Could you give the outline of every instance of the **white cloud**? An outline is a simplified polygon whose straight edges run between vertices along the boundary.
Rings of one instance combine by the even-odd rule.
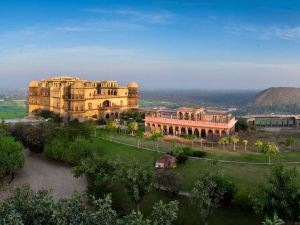
[[[103,15],[115,15],[124,17],[128,19],[139,23],[158,24],[166,24],[170,23],[175,16],[176,15],[166,10],[164,10],[153,12],[139,10],[129,9],[116,9],[96,8],[88,8],[90,9],[86,9],[86,11]]]
[[[276,25],[270,26],[261,26],[250,24],[245,24],[243,25],[233,25],[227,26],[225,27],[225,31],[231,34],[248,36],[252,38],[264,40],[276,39],[289,40],[296,41],[300,41],[300,25],[291,27],[292,26],[280,26]]]

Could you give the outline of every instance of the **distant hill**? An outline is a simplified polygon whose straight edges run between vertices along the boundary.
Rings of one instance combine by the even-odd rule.
[[[273,87],[262,91],[251,101],[250,101],[248,105],[251,106],[288,106],[295,105],[300,106],[300,88],[284,87]]]

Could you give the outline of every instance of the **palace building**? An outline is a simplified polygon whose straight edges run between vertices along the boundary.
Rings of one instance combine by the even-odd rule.
[[[93,81],[83,80],[73,77],[61,76],[42,80],[41,82],[35,81],[31,81],[29,85],[29,92],[28,107],[29,115],[33,115],[40,110],[47,110],[58,114],[66,121],[77,119],[82,121],[94,118],[95,119],[119,119],[120,113],[125,110],[139,108],[139,90],[138,86],[135,82],[131,82],[125,87],[120,87],[117,81]]]
[[[146,112],[145,121],[145,127],[147,131],[160,130],[165,134],[176,135],[184,135],[191,134],[199,137],[206,138],[207,136],[222,135],[228,135],[234,130],[236,121],[235,117],[228,113],[220,112],[209,112],[202,108],[187,108],[183,107],[173,111],[169,110],[151,110]]]

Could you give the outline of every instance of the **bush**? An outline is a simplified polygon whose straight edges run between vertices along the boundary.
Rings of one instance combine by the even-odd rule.
[[[233,182],[227,180],[222,177],[218,176],[216,179],[217,186],[223,189],[224,193],[223,197],[220,203],[224,206],[227,206],[231,204],[234,197],[237,191],[237,190]]]
[[[176,173],[173,172],[169,170],[158,170],[157,173],[157,186],[170,193],[174,194],[178,194],[179,190],[180,191],[182,184],[182,180],[180,176]]]
[[[186,156],[184,152],[181,148],[177,148],[177,149],[170,152],[170,155],[175,156],[178,164],[184,164],[188,158],[187,155]]]
[[[201,158],[205,157],[207,153],[203,151],[198,150],[194,151],[189,147],[186,147],[182,149],[184,154],[184,155],[192,157],[196,157]]]
[[[50,143],[45,146],[44,153],[46,156],[53,159],[62,161],[77,165],[81,160],[91,156],[94,148],[93,143],[80,137],[79,137],[72,141],[68,141],[58,138],[53,139]]]

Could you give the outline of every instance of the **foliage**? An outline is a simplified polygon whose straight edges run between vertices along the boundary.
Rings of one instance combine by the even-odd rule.
[[[257,153],[259,150],[260,152],[263,145],[263,142],[260,140],[256,140],[254,144],[257,149]]]
[[[86,175],[89,184],[88,189],[89,193],[97,197],[101,197],[107,190],[110,184],[115,181],[118,177],[120,168],[120,164],[119,160],[114,159],[116,160],[112,161],[95,155],[82,160],[81,160],[80,164],[73,169],[73,173],[75,177],[79,177],[83,175]]]
[[[240,117],[237,119],[237,123],[235,125],[235,130],[238,132],[243,131],[247,131],[249,129],[249,125],[247,121],[247,119]]]
[[[44,224],[49,224],[50,219],[51,221],[54,204],[52,197],[48,191],[42,190],[36,192],[32,191],[29,187],[23,187],[21,188],[17,188],[13,191],[11,196],[5,201],[4,201],[0,207],[0,224],[2,225],[11,223],[15,218],[9,218],[7,215],[15,214],[16,218],[18,218],[18,223],[23,225]]]
[[[92,142],[81,137],[77,137],[74,141],[70,141],[59,138],[57,138],[53,139],[50,143],[45,145],[44,153],[47,157],[77,165],[80,161],[92,155],[95,148]]]
[[[75,194],[70,198],[66,199],[62,199],[57,202],[54,201],[50,191],[42,190],[35,192],[28,187],[21,187],[13,190],[12,193],[7,200],[0,204],[0,225],[58,225],[81,225],[85,224],[90,225],[116,225],[117,219],[117,213],[112,209],[111,205],[112,203],[110,195],[106,195],[101,199],[92,199],[90,206],[88,209],[81,195]]]
[[[229,138],[227,137],[222,137],[224,138],[220,138],[218,142],[219,145],[220,143],[223,147],[223,151],[225,148],[225,144],[226,146],[229,142]]]
[[[134,121],[130,122],[128,125],[128,129],[130,133],[131,131],[132,136],[138,129],[138,123]]]
[[[263,213],[271,216],[275,213],[281,218],[288,224],[299,221],[300,213],[300,196],[299,187],[296,182],[297,174],[296,169],[287,169],[281,164],[274,166],[271,171],[267,178],[267,182],[268,182],[266,187],[261,186],[251,197],[255,211],[260,214]]]
[[[157,179],[156,177],[158,189],[159,188],[162,188],[167,192],[174,194],[178,194],[179,190],[180,191],[182,184],[182,180],[180,176],[176,173],[173,172],[169,170],[157,170],[157,175],[156,173]]]
[[[198,208],[198,212],[199,212],[201,217],[204,224],[208,224],[207,220],[211,213],[212,208],[218,208],[224,199],[225,193],[226,193],[226,189],[223,184],[224,181],[220,181],[221,178],[217,175],[209,173],[207,173],[203,175],[196,181],[192,190],[191,200],[193,205]]]
[[[153,225],[170,225],[174,224],[177,219],[178,207],[178,201],[172,201],[166,204],[165,204],[161,201],[160,201],[153,206],[153,210],[151,216]]]
[[[147,167],[141,166],[139,164],[135,163],[131,163],[127,165],[125,165],[122,169],[122,177],[125,187],[126,190],[130,199],[135,203],[138,210],[139,210],[139,205],[142,200],[143,200],[144,196],[150,192],[153,186],[154,182],[154,175],[152,169]]]
[[[36,115],[48,120],[50,119],[51,120],[56,123],[60,123],[62,122],[62,118],[58,115],[60,114],[57,114],[51,111],[47,110],[38,110],[36,113]]]
[[[148,219],[144,218],[143,214],[138,210],[136,213],[136,211],[132,211],[132,213],[126,216],[121,220],[119,220],[118,225],[151,225],[151,221]]]
[[[111,120],[107,120],[106,123],[106,129],[109,134],[111,134],[115,132],[116,132],[116,131],[118,127],[117,123],[116,122]]]
[[[65,125],[65,127],[62,127],[61,130],[61,135],[65,138],[69,140],[74,140],[78,137],[81,137],[87,139],[91,139],[94,135],[94,133],[96,128],[94,123],[90,121],[82,122],[77,121],[79,120],[73,120]]]
[[[135,122],[142,123],[144,118],[145,118],[145,113],[143,112],[141,112],[135,109],[130,109],[132,110],[128,110],[121,113],[121,119],[127,121],[129,121],[131,119],[135,121]]]
[[[268,156],[269,160],[269,166],[271,163],[271,159],[270,161],[271,156],[276,154],[279,153],[279,149],[277,145],[275,143],[271,142],[266,142],[268,143],[263,143],[263,145],[261,147],[261,152]]]
[[[25,157],[23,147],[21,143],[17,141],[15,141],[13,137],[7,136],[0,136],[0,176],[2,176],[10,172],[13,180],[14,173],[23,167],[25,162]]]
[[[181,148],[177,148],[169,153],[173,156],[176,157],[176,160],[178,164],[184,164],[188,158],[183,149]]]
[[[233,137],[229,139],[229,142],[233,144],[234,148],[234,152],[236,149],[236,145],[239,141],[239,138],[237,137]]]
[[[290,137],[286,137],[288,138],[286,139],[284,144],[285,144],[286,147],[290,147],[290,150],[295,141],[293,137],[289,136]]]
[[[62,199],[58,201],[54,208],[52,213],[51,224],[55,225],[58,224],[63,225],[76,224],[80,225],[81,224],[86,224],[88,215],[86,210],[84,206],[80,195],[76,194],[74,194],[71,198],[67,199]]]
[[[265,219],[266,220],[262,222],[262,225],[283,225],[284,223],[284,221],[278,217],[276,213],[275,213],[273,217],[274,218],[269,219],[271,218],[266,217]]]

